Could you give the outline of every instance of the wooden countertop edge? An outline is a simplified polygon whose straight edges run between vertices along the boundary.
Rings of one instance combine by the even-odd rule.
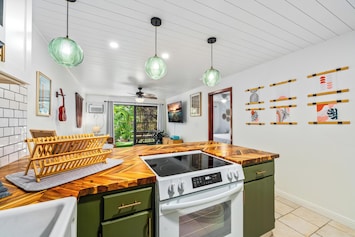
[[[246,166],[269,161],[279,157],[279,154],[262,151],[248,148],[213,142],[193,142],[189,143],[149,146],[139,146],[130,148],[115,148],[112,157],[119,159],[124,159],[123,163],[117,167],[112,168],[102,172],[52,188],[38,192],[26,192],[18,188],[10,183],[5,179],[5,175],[17,172],[24,170],[27,163],[27,159],[22,159],[7,166],[0,168],[0,181],[7,187],[12,195],[4,198],[0,199],[0,210],[12,208],[20,206],[72,196],[78,199],[83,196],[128,188],[157,182],[154,174],[144,163],[139,157],[141,155],[149,155],[169,153],[196,150],[201,150],[212,155]]]

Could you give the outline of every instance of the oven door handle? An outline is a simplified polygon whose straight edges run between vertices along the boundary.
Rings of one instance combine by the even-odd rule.
[[[243,184],[238,184],[236,187],[223,193],[218,194],[207,198],[201,199],[194,201],[182,203],[174,204],[162,204],[161,207],[161,212],[168,211],[187,208],[211,202],[225,198],[230,196],[243,190]]]

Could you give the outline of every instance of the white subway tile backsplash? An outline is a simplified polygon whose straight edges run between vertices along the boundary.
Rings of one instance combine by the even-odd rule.
[[[10,84],[4,84],[0,83],[0,88],[6,89],[9,90],[10,88]]]
[[[10,100],[2,98],[0,98],[0,107],[3,108],[9,108],[10,104]]]
[[[0,84],[0,167],[8,164],[12,162],[16,161],[20,158],[28,155],[27,143],[23,141],[27,138],[27,90],[28,90],[27,86]]]
[[[8,155],[14,153],[15,151],[15,146],[13,145],[7,145],[9,146],[5,146],[4,149],[4,155]]]
[[[14,152],[16,153],[9,154],[9,163],[11,163],[18,160],[19,158],[19,153],[18,152]]]
[[[27,87],[20,86],[19,90],[19,94],[23,95],[27,97]]]
[[[9,88],[9,90],[15,92],[17,94],[21,93],[20,92],[20,86],[15,84],[11,84]]]
[[[19,108],[18,109],[23,111],[27,111],[27,103],[25,103],[19,102]]]
[[[11,100],[14,100],[15,98],[15,93],[11,91],[5,90],[4,91],[4,98]]]
[[[19,102],[24,102],[24,96],[20,94],[15,94],[15,100]]]
[[[7,155],[5,156],[0,157],[0,167],[3,166],[7,165],[8,163],[9,165],[9,160]]]
[[[14,127],[15,126],[19,126],[19,119],[15,118],[10,118],[9,121],[9,126]]]
[[[11,136],[15,134],[15,128],[13,127],[6,127],[4,128],[3,129],[3,136]]]
[[[2,118],[4,117],[0,118],[0,127],[8,127],[9,125],[9,118]]]
[[[19,109],[19,102],[10,100],[9,104],[9,108],[14,109]]]
[[[19,120],[18,118],[18,126],[26,126],[27,124],[27,119],[20,118]]]
[[[3,117],[7,118],[11,118],[14,117],[14,110],[12,109],[3,109]]]
[[[17,145],[17,143],[23,142],[21,140],[21,136],[19,135],[14,135],[9,137],[11,138],[9,140],[11,145],[12,144]]]

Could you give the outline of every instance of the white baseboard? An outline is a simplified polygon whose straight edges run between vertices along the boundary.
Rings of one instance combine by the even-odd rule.
[[[292,195],[279,189],[278,190],[275,186],[275,194],[282,197],[287,199],[297,204],[307,208],[325,216],[331,219],[349,227],[353,229],[355,229],[355,220],[353,220],[323,207],[316,204],[300,198],[294,195]]]

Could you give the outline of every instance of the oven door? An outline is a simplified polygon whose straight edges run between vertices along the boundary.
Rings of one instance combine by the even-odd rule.
[[[159,205],[159,215],[158,228],[160,237],[242,237],[243,235],[243,181],[234,183],[202,191],[170,200],[163,201]]]

